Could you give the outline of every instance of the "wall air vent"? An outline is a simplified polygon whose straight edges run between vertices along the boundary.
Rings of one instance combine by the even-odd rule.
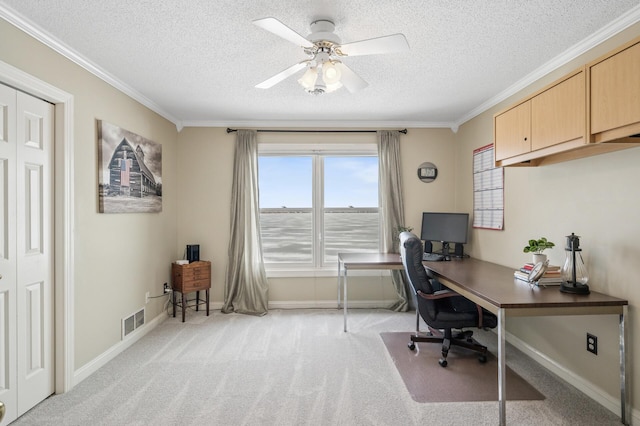
[[[142,326],[145,322],[145,312],[144,307],[138,311],[122,319],[122,339],[124,339],[137,329]]]

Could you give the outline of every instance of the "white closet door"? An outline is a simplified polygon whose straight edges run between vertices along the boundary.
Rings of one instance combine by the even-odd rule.
[[[16,302],[16,280],[17,273],[16,250],[16,103],[16,90],[0,84],[0,276],[0,400],[5,404],[6,414],[2,425],[7,424],[15,419],[17,415],[17,388],[16,333],[17,325]]]
[[[48,103],[0,84],[0,276],[0,386],[0,400],[6,405],[6,415],[1,425],[8,424],[54,392],[54,384],[53,237],[53,130],[54,107]]]
[[[18,416],[24,413],[54,392],[54,363],[53,340],[54,327],[53,306],[53,213],[52,204],[53,182],[53,125],[54,109],[53,105],[18,91],[17,96],[17,227],[17,341],[18,376]]]

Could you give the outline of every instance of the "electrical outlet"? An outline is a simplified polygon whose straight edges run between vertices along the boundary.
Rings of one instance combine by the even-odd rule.
[[[587,351],[597,355],[597,336],[587,333],[586,347]]]
[[[148,292],[146,292],[145,297],[145,304],[148,304],[149,302],[150,297],[150,293]]]
[[[163,286],[163,290],[164,294],[167,294],[171,292],[171,289],[167,283],[164,283]]]

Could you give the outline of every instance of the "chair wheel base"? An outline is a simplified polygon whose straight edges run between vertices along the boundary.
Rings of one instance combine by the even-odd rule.
[[[439,362],[438,360],[440,366],[444,368],[447,367],[448,363],[446,359],[441,358],[440,360],[439,358]]]
[[[408,344],[408,348],[412,351],[415,350],[416,347],[415,342],[414,343],[413,341]]]
[[[486,363],[487,361],[487,356],[485,355],[480,355],[478,358],[479,362],[482,363]]]

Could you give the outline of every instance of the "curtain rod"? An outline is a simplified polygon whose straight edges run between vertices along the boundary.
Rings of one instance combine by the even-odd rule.
[[[287,130],[265,129],[261,129],[256,132],[273,133],[277,132],[280,133],[375,133],[375,130]],[[227,128],[227,133],[236,132],[239,130],[237,129]],[[407,134],[407,129],[398,130],[399,133]]]

